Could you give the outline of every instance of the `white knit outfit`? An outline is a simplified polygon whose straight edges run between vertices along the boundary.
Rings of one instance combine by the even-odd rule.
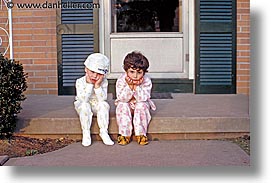
[[[86,75],[76,80],[76,92],[77,94],[75,98],[76,100],[74,103],[75,108],[79,116],[83,135],[82,142],[83,146],[90,146],[91,142],[90,130],[92,122],[92,118],[94,114],[97,116],[97,120],[100,130],[100,134],[99,134],[102,139],[104,144],[109,145],[113,145],[114,143],[110,138],[108,134],[109,116],[109,111],[110,107],[108,103],[106,102],[107,98],[107,92],[108,82],[106,78],[102,81],[101,87],[95,89],[94,84],[86,83]]]

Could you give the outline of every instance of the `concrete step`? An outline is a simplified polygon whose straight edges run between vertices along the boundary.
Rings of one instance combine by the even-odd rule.
[[[249,115],[248,96],[244,95],[205,95],[183,94],[172,94],[173,99],[153,99],[158,109],[152,112],[152,119],[148,129],[148,135],[150,139],[206,139],[229,138],[248,134],[250,130],[249,124],[250,120]],[[53,138],[66,136],[79,139],[81,138],[81,131],[79,119],[73,105],[74,100],[73,96],[40,96],[28,95],[27,100],[22,103],[23,110],[18,116],[18,121],[16,131],[17,135],[37,137],[48,137]],[[118,132],[115,115],[115,109],[113,97],[109,94],[108,101],[110,105],[110,119],[109,132],[115,140]],[[99,139],[98,135],[99,131],[96,119],[94,117],[91,130],[94,139]]]

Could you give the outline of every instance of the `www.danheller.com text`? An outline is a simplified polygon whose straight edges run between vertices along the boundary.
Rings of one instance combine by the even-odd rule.
[[[7,5],[8,8],[12,8],[16,5],[17,8],[20,9],[32,9],[30,8],[39,9],[91,9],[100,8],[100,4],[98,3],[79,2],[70,2],[72,1],[63,2],[59,1],[55,2],[50,2],[46,1],[43,3],[18,3],[8,2]]]

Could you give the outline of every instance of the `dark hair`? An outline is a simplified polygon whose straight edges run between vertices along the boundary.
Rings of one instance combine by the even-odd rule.
[[[130,53],[126,55],[126,56],[123,63],[125,65],[123,66],[125,71],[126,71],[130,68],[134,69],[137,70],[135,69],[140,69],[144,71],[145,72],[143,73],[148,72],[149,64],[148,60],[144,55],[137,51],[134,51]]]

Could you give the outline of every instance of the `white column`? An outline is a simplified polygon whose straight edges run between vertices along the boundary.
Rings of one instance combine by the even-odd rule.
[[[9,41],[10,49],[9,47],[10,51],[10,59],[12,60],[14,59],[13,54],[13,41],[12,26],[12,7],[10,7],[9,9],[8,7],[8,12],[9,28]],[[9,0],[9,3],[12,3],[12,0]]]

